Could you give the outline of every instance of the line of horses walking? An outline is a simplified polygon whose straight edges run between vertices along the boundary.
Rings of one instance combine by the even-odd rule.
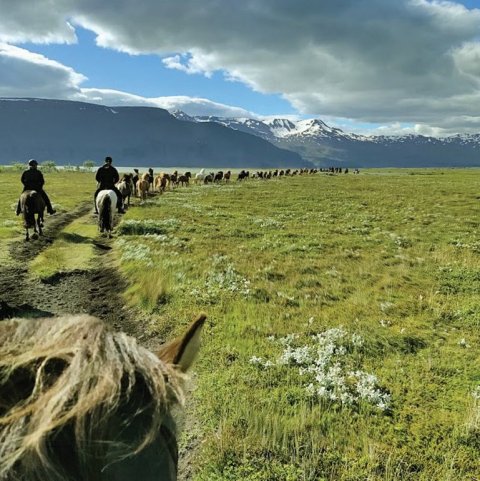
[[[128,208],[132,196],[137,196],[143,203],[150,193],[156,193],[162,194],[168,190],[172,190],[178,187],[186,187],[192,184],[228,183],[232,178],[231,170],[206,173],[203,167],[194,177],[190,171],[180,173],[176,170],[170,173],[162,171],[154,177],[152,169],[142,174],[124,173],[116,186],[122,197],[123,205]],[[116,202],[116,193],[112,190],[103,190],[97,195],[97,209],[99,213],[98,225],[101,233],[106,232],[110,238],[114,225],[114,206]],[[250,172],[244,169],[237,173],[236,181],[243,181],[250,178],[267,179],[278,177],[317,173],[318,169],[274,169],[276,170]]]
[[[116,186],[122,197],[123,206],[130,207],[131,196],[137,196],[143,203],[149,194],[157,192],[161,195],[168,190],[172,190],[178,187],[186,187],[192,184],[212,184],[229,183],[233,178],[232,171],[207,172],[203,168],[194,175],[189,171],[180,174],[177,170],[170,173],[162,172],[154,176],[152,171],[139,174],[137,179],[133,173],[124,173]],[[29,228],[34,230],[32,238],[36,238],[43,233],[45,203],[40,195],[35,191],[25,191],[20,198],[24,224],[26,232],[26,242],[30,239]],[[114,208],[117,202],[117,195],[113,190],[107,189],[99,192],[96,201],[96,206],[99,214],[98,219],[98,225],[100,233],[105,233],[110,237],[114,227]],[[278,169],[262,171],[258,170],[252,172],[242,169],[236,175],[236,181],[240,182],[249,179],[258,179],[267,180],[273,178],[317,173],[323,171],[318,169]]]

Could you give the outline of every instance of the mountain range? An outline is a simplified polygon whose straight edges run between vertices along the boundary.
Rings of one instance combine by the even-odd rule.
[[[349,133],[328,125],[320,119],[294,120],[278,118],[264,121],[250,118],[227,118],[208,116],[192,117],[180,111],[170,112],[156,107],[109,107],[88,103],[61,100],[0,98],[0,164],[23,163],[31,157],[41,161],[52,160],[58,165],[78,165],[89,159],[101,164],[106,154],[113,157],[116,166],[143,166],[232,168],[337,167],[467,167],[480,166],[480,134],[462,134],[441,138],[418,135],[396,136],[367,136]]]
[[[115,165],[123,166],[208,167],[214,168],[229,167],[236,168],[263,167],[267,168],[312,166],[297,153],[278,147],[262,138],[212,122],[187,122],[179,120],[166,110],[152,107],[108,107],[87,103],[60,100],[0,98],[0,164],[23,163],[30,158],[35,158],[39,161],[52,160],[58,165],[78,165],[89,159],[101,164],[106,155],[113,157]]]
[[[268,141],[277,146],[297,152],[306,160],[320,167],[336,166],[353,167],[467,167],[480,166],[480,134],[462,134],[439,138],[419,135],[391,136],[367,136],[344,132],[340,128],[331,127],[319,119],[312,119],[296,121],[280,118],[263,121],[247,118],[226,118],[207,116],[190,117],[181,111],[176,111],[172,114],[182,120],[192,122],[214,122],[236,130],[255,135]]]

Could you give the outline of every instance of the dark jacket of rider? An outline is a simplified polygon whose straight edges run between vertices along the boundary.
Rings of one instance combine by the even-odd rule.
[[[28,169],[23,172],[21,179],[21,181],[24,186],[24,190],[31,190],[42,191],[45,182],[43,175],[41,171],[32,169]]]
[[[119,180],[119,174],[116,168],[111,165],[112,161],[111,157],[105,157],[105,164],[97,170],[96,176],[96,180],[98,183],[97,189],[94,195],[94,199],[95,211],[98,215],[98,209],[96,203],[96,197],[100,191],[106,189],[110,189],[114,191],[117,197],[117,208],[119,213],[124,213],[123,206],[123,202],[122,195],[118,189],[115,185]]]
[[[119,180],[119,174],[116,168],[108,164],[104,165],[97,170],[96,177],[96,181],[100,184],[98,188],[105,189],[112,189]]]

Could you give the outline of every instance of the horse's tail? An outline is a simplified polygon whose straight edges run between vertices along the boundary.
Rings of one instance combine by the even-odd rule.
[[[101,200],[99,215],[99,225],[101,230],[105,230],[109,231],[112,230],[111,221],[112,206],[112,202],[111,198],[107,193]]]

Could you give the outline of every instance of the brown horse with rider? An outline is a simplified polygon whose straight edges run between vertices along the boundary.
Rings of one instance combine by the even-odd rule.
[[[29,191],[36,191],[41,196],[50,215],[55,214],[56,210],[52,206],[49,197],[43,189],[45,182],[42,172],[38,168],[38,162],[34,159],[29,159],[28,164],[29,168],[22,173],[21,180],[24,187],[22,192]],[[16,215],[20,215],[22,212],[22,208],[20,198],[17,205]]]

